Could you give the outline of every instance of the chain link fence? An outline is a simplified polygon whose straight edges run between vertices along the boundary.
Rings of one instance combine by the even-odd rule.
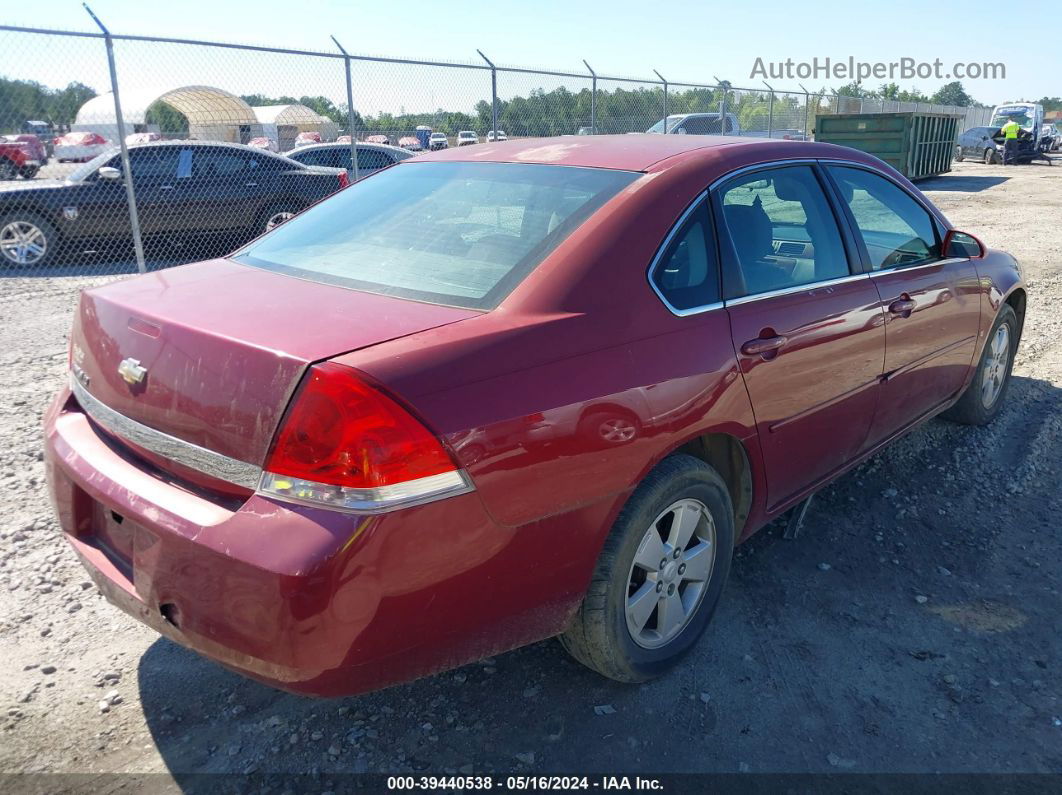
[[[0,25],[0,276],[117,275],[160,268],[225,254],[352,181],[424,150],[470,145],[503,138],[648,132],[755,136],[801,140],[811,138],[818,114],[912,111],[965,112],[968,127],[986,123],[988,110],[874,101],[832,95],[739,88],[723,83],[671,83],[658,73],[651,79],[600,75],[584,61],[585,72],[525,69],[497,64],[485,54],[469,62],[424,61],[349,55],[338,38],[330,52],[112,34],[94,16],[99,32],[54,31]]]

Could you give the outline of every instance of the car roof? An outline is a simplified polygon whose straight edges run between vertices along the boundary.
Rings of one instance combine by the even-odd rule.
[[[645,171],[662,161],[677,162],[697,153],[722,155],[726,150],[734,148],[763,150],[755,153],[765,160],[813,156],[816,152],[823,156],[836,158],[857,155],[853,150],[828,144],[763,138],[695,135],[627,134],[622,135],[578,136],[574,135],[548,138],[509,139],[472,148],[455,148],[428,153],[417,158],[417,162],[438,161],[495,162],[551,164],[635,171]]]
[[[349,149],[350,143],[332,142],[324,142],[301,146],[289,151],[285,156],[290,156],[291,154],[334,148],[340,148]],[[392,145],[366,141],[357,141],[357,147],[366,149],[388,151],[401,153],[409,151]]]

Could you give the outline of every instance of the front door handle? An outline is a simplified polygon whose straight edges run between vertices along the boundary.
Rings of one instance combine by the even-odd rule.
[[[173,186],[171,185],[160,185],[158,190],[165,191],[173,190]]]
[[[771,354],[784,346],[788,341],[787,337],[781,335],[764,338],[762,337],[747,341],[741,347],[741,352],[746,355],[750,356],[754,356],[758,355],[763,356]]]
[[[259,183],[255,182],[248,182],[244,184],[247,187],[257,187]]]
[[[891,314],[905,317],[909,317],[911,313],[916,307],[916,302],[908,298],[902,298],[893,302],[889,306],[889,310]]]

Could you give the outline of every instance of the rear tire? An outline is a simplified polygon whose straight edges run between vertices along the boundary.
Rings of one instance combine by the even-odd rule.
[[[617,518],[603,546],[584,600],[567,630],[559,637],[563,646],[579,662],[609,678],[628,683],[643,682],[662,675],[680,661],[699,640],[718,605],[729,570],[735,538],[733,512],[727,485],[715,470],[696,457],[680,454],[668,457],[653,469],[636,489]]]
[[[1017,344],[1019,328],[1016,314],[1011,306],[1003,304],[985,344],[976,373],[958,401],[941,415],[944,419],[961,424],[972,425],[986,425],[992,422],[1001,410],[1010,381],[1013,359]]]
[[[40,169],[40,167],[36,166],[23,167],[19,172],[20,176],[26,179],[32,179],[36,176]]]

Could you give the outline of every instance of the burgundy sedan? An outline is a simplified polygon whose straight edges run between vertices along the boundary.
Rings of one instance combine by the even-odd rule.
[[[742,138],[626,135],[516,141],[448,150],[399,163],[321,202],[226,258],[144,275],[83,292],[71,337],[70,380],[46,415],[48,479],[64,532],[106,597],[162,634],[237,671],[291,691],[334,696],[382,687],[556,635],[579,661],[619,681],[644,681],[670,668],[702,635],[721,597],[735,544],[917,424],[939,413],[962,423],[986,424],[1001,410],[1027,297],[1016,260],[953,228],[912,184],[868,154],[825,144]]]

